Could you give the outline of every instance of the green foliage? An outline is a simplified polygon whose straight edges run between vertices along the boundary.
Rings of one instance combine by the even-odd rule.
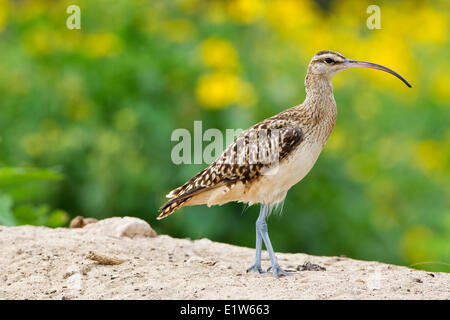
[[[10,226],[26,224],[37,225],[44,225],[52,227],[58,227],[67,223],[68,217],[67,213],[62,210],[51,210],[47,204],[40,205],[22,204],[35,199],[35,193],[29,191],[43,186],[42,181],[58,181],[62,179],[62,175],[54,171],[49,170],[11,167],[0,168],[0,224]],[[20,203],[14,207],[14,198]]]
[[[19,225],[25,224],[34,225],[45,225],[51,227],[58,227],[62,226],[66,223],[68,218],[66,212],[62,210],[55,210],[51,211],[47,205],[34,206],[28,205],[23,205],[17,207],[14,211],[14,217]]]
[[[171,162],[171,133],[178,128],[193,130],[193,120],[203,120],[203,129],[243,129],[304,100],[303,82],[309,58],[319,50],[336,50],[350,58],[382,64],[395,70],[412,83],[413,89],[406,88],[396,77],[374,70],[348,70],[332,79],[339,112],[336,127],[311,173],[288,193],[281,216],[273,215],[268,223],[275,250],[325,255],[346,255],[350,257],[423,267],[428,270],[450,271],[446,264],[450,263],[450,156],[450,116],[448,16],[444,2],[417,2],[412,6],[406,1],[380,1],[382,30],[368,30],[366,25],[368,1],[312,1],[231,0],[105,1],[34,1],[0,1],[0,166],[61,168],[67,178],[59,181],[54,172],[5,168],[0,179],[0,223],[12,225],[25,223],[57,226],[67,222],[65,213],[49,208],[61,208],[72,217],[79,215],[101,218],[130,215],[147,219],[157,231],[179,237],[205,238],[254,247],[254,227],[258,207],[247,208],[235,203],[209,208],[202,206],[185,208],[166,219],[156,222],[157,210],[164,202],[167,192],[185,182],[206,165],[176,165]],[[67,30],[66,9],[70,3],[81,7],[81,30]]]
[[[7,167],[9,168],[0,168],[0,188],[10,187],[14,185],[21,184],[33,181],[42,180],[48,180],[57,181],[62,178],[61,174],[48,170],[33,169],[21,168]]]
[[[0,194],[0,224],[10,226],[12,226],[17,224],[11,210],[12,206],[12,200],[10,196],[6,195]]]

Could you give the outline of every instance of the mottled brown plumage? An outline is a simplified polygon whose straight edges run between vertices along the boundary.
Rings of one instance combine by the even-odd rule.
[[[212,205],[235,201],[250,203],[259,203],[270,206],[283,200],[288,190],[308,173],[317,159],[331,133],[336,121],[337,109],[332,90],[331,78],[337,73],[347,68],[361,66],[379,69],[392,73],[409,85],[406,81],[390,69],[374,64],[349,60],[337,52],[329,51],[320,51],[311,59],[305,80],[306,97],[303,103],[262,121],[242,133],[223,153],[219,158],[184,184],[170,192],[167,196],[170,200],[160,208],[158,219],[164,218],[183,206],[202,204]]]
[[[244,194],[249,186],[261,178],[263,169],[271,168],[273,161],[265,164],[250,161],[260,150],[260,144],[249,144],[255,148],[248,150],[244,148],[238,148],[239,145],[247,145],[253,132],[258,136],[259,131],[266,132],[270,140],[272,130],[277,130],[278,135],[278,150],[271,150],[270,145],[265,147],[271,157],[278,157],[279,166],[284,166],[286,161],[294,154],[296,149],[301,145],[319,143],[322,148],[330,134],[335,122],[337,113],[330,81],[324,77],[316,77],[308,72],[308,76],[305,84],[308,95],[304,103],[284,111],[270,118],[264,120],[245,131],[228,147],[218,159],[183,185],[169,193],[170,200],[162,207],[158,219],[164,218],[186,204],[200,193],[224,186],[229,190],[237,183],[244,183]],[[315,81],[314,86],[320,84],[318,92],[313,91],[311,81]],[[326,93],[326,96],[322,95],[315,96],[320,93]]]
[[[193,197],[202,192],[223,186],[230,189],[238,182],[240,182],[247,186],[259,178],[264,170],[270,168],[278,161],[283,161],[302,141],[304,137],[301,129],[295,121],[289,120],[290,116],[295,112],[291,109],[278,115],[260,122],[244,132],[224,151],[220,157],[206,168],[180,187],[172,191],[168,196],[174,199],[169,201],[160,209],[161,213],[159,219],[168,215],[182,206]],[[267,145],[263,145],[250,142],[253,133],[257,140],[261,134],[267,134]],[[274,140],[278,146],[277,150],[274,150],[269,142],[272,135],[272,130],[277,130],[277,135]],[[266,153],[267,161],[258,161],[260,153]]]

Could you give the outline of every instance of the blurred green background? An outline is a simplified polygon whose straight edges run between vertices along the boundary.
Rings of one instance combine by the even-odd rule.
[[[269,231],[276,251],[305,253],[317,255],[339,255],[411,266],[436,271],[450,271],[450,127],[450,90],[449,1],[276,1],[252,0],[88,1],[0,0],[0,223],[8,225],[27,224],[65,226],[76,214],[88,217],[135,216],[147,220],[157,232],[177,237],[201,238],[254,247],[254,226],[259,208],[233,203],[210,208],[204,206],[188,207],[161,221],[155,219],[168,191],[182,184],[207,164],[174,165],[171,160],[171,132],[180,127],[193,132],[193,120],[203,120],[203,128],[242,129],[303,101],[305,72],[312,55],[320,50],[336,50],[349,58],[379,63],[397,71],[414,85],[410,90],[393,76],[374,70],[350,70],[336,76],[333,82],[339,113],[336,127],[311,173],[289,192],[281,215],[270,216]],[[81,30],[68,30],[66,9],[71,3],[81,7]],[[381,30],[369,30],[366,25],[369,4],[378,4],[381,10]]]

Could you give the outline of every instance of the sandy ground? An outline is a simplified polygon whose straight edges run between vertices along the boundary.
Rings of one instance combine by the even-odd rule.
[[[295,271],[292,276],[276,279],[270,274],[245,273],[245,269],[253,263],[254,249],[213,242],[207,239],[192,241],[188,239],[175,239],[165,235],[157,236],[142,220],[114,218],[105,220],[75,229],[61,228],[55,229],[28,226],[14,227],[0,226],[0,299],[264,299],[450,299],[450,274],[425,272],[403,267],[341,257],[322,257],[303,254],[277,253],[282,268],[294,270],[308,262],[322,266],[326,271],[316,266],[317,271]],[[267,253],[263,253],[263,268],[269,265]]]

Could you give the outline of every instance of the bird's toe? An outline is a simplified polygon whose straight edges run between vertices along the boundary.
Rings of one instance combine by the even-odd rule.
[[[271,269],[272,271],[272,273],[275,278],[278,278],[282,276],[289,276],[293,275],[293,274],[282,269],[279,265],[275,265],[268,268],[267,271],[268,273]]]
[[[260,274],[266,273],[265,272],[261,267],[261,265],[257,264],[255,264],[253,265],[246,270],[247,273],[251,271],[254,271],[259,273]]]

